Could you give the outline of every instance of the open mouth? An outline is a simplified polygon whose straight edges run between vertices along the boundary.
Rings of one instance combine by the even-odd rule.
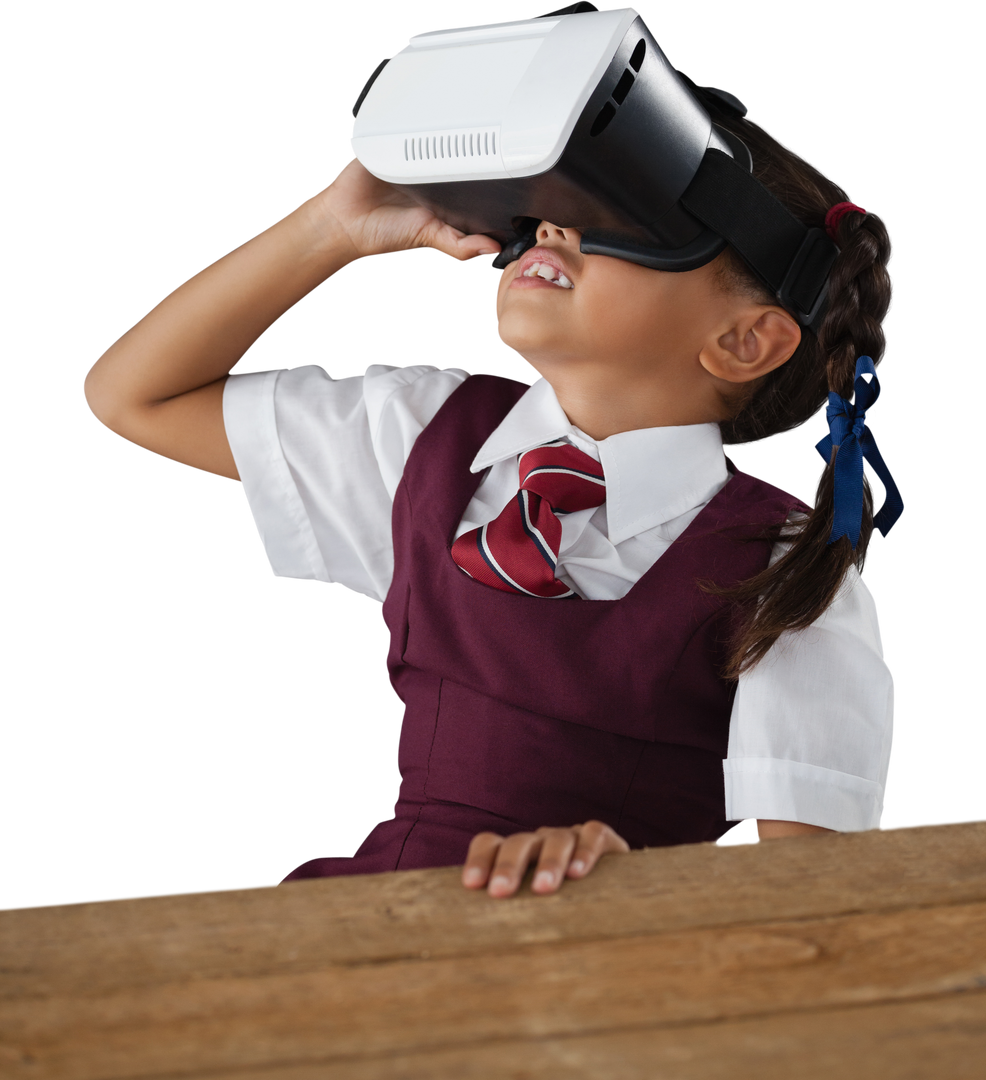
[[[562,288],[573,289],[573,284],[565,275],[549,264],[540,262],[534,262],[525,269],[521,276],[526,277],[539,277]]]

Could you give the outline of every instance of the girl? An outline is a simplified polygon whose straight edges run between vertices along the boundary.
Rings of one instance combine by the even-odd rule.
[[[822,477],[815,509],[731,467],[721,447],[787,430],[809,419],[830,392],[850,398],[858,355],[880,360],[889,294],[887,234],[879,218],[847,203],[845,193],[754,125],[702,94],[714,122],[736,133],[752,151],[756,176],[806,225],[827,228],[842,250],[831,273],[827,314],[817,336],[799,325],[730,250],[699,270],[668,274],[614,258],[580,254],[578,230],[541,221],[536,245],[503,271],[497,298],[499,333],[542,377],[531,386],[446,368],[371,366],[364,376],[332,381],[320,368],[228,376],[251,343],[295,302],[355,258],[428,245],[462,260],[498,251],[488,236],[464,236],[352,162],[326,191],[180,287],[111,347],[92,369],[85,385],[92,410],[113,430],[158,453],[242,481],[276,574],[341,582],[380,600],[391,632],[390,676],[406,707],[400,750],[402,784],[394,818],[376,827],[352,859],[315,859],[288,875],[293,878],[463,863],[463,885],[509,896],[535,860],[534,892],[547,893],[588,872],[602,854],[636,847],[715,840],[739,818],[757,817],[761,838],[877,826],[890,748],[891,689],[871,600],[858,576],[873,523],[867,493],[858,543],[832,534],[834,453]]]

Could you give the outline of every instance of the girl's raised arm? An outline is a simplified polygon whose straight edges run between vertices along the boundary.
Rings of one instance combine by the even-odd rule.
[[[332,185],[264,232],[210,266],[182,285],[111,346],[90,371],[85,384],[87,400],[96,416],[115,432],[150,450],[201,469],[239,479],[223,425],[222,396],[225,377],[250,346],[285,311],[347,263],[362,256],[429,245],[462,260],[499,251],[497,243],[486,236],[465,236],[387,184],[377,180],[354,160]]]

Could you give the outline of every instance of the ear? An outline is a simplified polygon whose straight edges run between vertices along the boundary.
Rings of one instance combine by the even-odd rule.
[[[699,361],[709,374],[732,383],[744,383],[760,378],[785,363],[794,353],[801,341],[801,329],[792,316],[782,308],[752,305],[742,308],[729,329],[708,342],[699,354]]]

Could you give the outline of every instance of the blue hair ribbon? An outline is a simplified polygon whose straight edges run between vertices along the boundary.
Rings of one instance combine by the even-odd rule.
[[[831,433],[817,443],[816,448],[828,464],[834,446],[838,447],[834,465],[834,520],[828,544],[848,535],[854,551],[861,533],[863,502],[863,459],[867,460],[885,488],[885,501],[872,522],[885,536],[903,512],[903,501],[871,433],[865,424],[866,411],[877,401],[880,389],[873,360],[868,356],[860,356],[856,363],[853,402],[833,392],[829,393],[826,414]],[[870,375],[873,379],[867,383],[865,375]]]

